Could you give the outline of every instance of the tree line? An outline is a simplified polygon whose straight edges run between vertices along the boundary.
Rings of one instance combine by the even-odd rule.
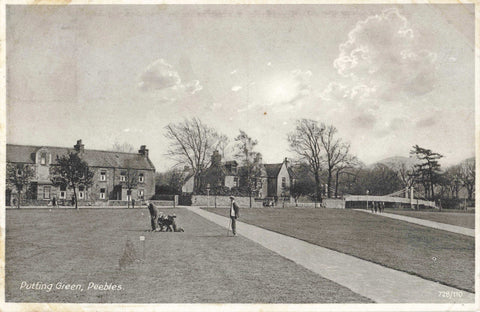
[[[335,126],[309,119],[299,119],[287,136],[290,151],[296,155],[291,167],[295,173],[295,181],[289,193],[296,198],[306,196],[313,200],[320,201],[324,198],[338,197],[345,194],[366,194],[367,190],[371,195],[386,195],[404,189],[415,188],[416,194],[426,199],[433,200],[444,197],[458,197],[459,188],[466,188],[469,200],[473,198],[475,181],[475,167],[474,158],[443,170],[439,162],[443,156],[429,149],[414,145],[409,153],[415,164],[407,164],[403,162],[385,164],[379,163],[368,167],[350,152],[350,145],[340,137]],[[183,167],[188,167],[194,179],[194,193],[202,192],[206,186],[202,181],[204,173],[210,168],[215,160],[211,157],[216,150],[225,159],[226,151],[231,145],[229,138],[195,117],[178,123],[172,123],[167,126],[165,135],[169,142],[168,156],[176,161],[176,166],[168,172],[159,174],[156,181],[164,188],[170,187],[169,191],[180,193],[185,177]],[[244,131],[240,130],[233,143],[233,157],[243,168],[248,192],[253,193],[258,186],[258,163],[261,159],[261,154],[255,150],[258,141],[252,138]]]
[[[473,200],[475,189],[475,159],[471,158],[443,170],[439,162],[443,155],[426,148],[414,145],[409,154],[414,160],[414,165],[409,165],[404,162],[386,164],[380,163],[367,167],[351,153],[349,144],[338,136],[338,131],[334,126],[309,119],[301,119],[296,122],[295,128],[287,135],[290,150],[297,156],[291,164],[296,182],[291,184],[290,195],[297,199],[304,195],[319,202],[324,198],[338,197],[347,194],[359,194],[386,195],[402,189],[415,189],[423,198],[431,200],[458,198],[462,189],[466,191],[468,200]],[[166,173],[158,173],[156,179],[156,188],[159,193],[180,194],[186,178],[184,167],[188,167],[188,171],[194,180],[194,193],[203,193],[207,187],[227,192],[223,184],[220,166],[231,143],[229,138],[195,117],[181,122],[167,125],[165,136],[170,142],[167,155],[176,161],[176,165]],[[252,197],[262,188],[261,171],[262,154],[255,150],[258,142],[240,129],[238,134],[233,140],[233,158],[237,160],[242,169],[241,175],[244,194]],[[81,185],[88,187],[92,185],[93,173],[77,153],[71,152],[56,159],[56,164],[50,168],[52,184],[73,189],[76,204],[76,189]],[[6,187],[16,191],[19,205],[22,195],[27,189],[36,174],[30,165],[8,163],[6,170]],[[115,143],[114,149],[130,148]],[[130,189],[136,187],[133,182],[126,186]],[[208,176],[206,170],[215,166]],[[133,172],[130,180],[137,181]]]

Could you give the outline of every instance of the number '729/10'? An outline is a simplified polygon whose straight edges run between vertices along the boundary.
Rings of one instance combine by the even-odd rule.
[[[439,297],[448,298],[459,298],[463,296],[463,292],[461,291],[439,291]]]

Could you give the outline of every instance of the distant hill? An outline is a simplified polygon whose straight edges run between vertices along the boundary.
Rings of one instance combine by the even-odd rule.
[[[393,156],[379,161],[371,165],[370,167],[374,167],[377,164],[383,164],[389,167],[390,168],[395,168],[401,166],[401,164],[405,164],[407,168],[412,168],[418,161],[416,158],[412,157],[397,156]]]
[[[377,164],[383,164],[389,167],[390,168],[398,168],[401,164],[405,164],[407,168],[411,168],[420,161],[415,158],[416,157],[393,156],[379,161],[367,167],[372,168]],[[465,161],[475,161],[475,157],[471,157],[466,159],[461,162],[459,162],[459,164]],[[448,166],[444,167],[442,166],[443,169],[450,167]]]

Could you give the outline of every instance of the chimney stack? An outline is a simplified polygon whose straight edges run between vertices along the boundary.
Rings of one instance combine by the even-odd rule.
[[[74,145],[74,149],[78,152],[83,152],[84,150],[84,144],[82,144],[82,140],[80,139],[78,140],[77,141],[76,145]]]
[[[138,153],[148,158],[148,154],[149,150],[147,148],[146,150],[146,145],[141,145],[141,146],[138,152],[140,152]]]

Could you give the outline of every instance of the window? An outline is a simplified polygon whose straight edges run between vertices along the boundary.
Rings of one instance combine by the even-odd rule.
[[[144,175],[145,174],[141,173],[139,175],[139,181],[140,183],[144,183]]]
[[[120,176],[120,180],[121,182],[125,182],[126,180],[126,172],[124,171],[122,172],[121,172]]]
[[[80,199],[84,199],[85,197],[85,187],[83,186],[79,186],[79,191],[78,198]]]
[[[47,153],[43,152],[41,154],[40,160],[40,164],[42,165],[46,165],[47,159]]]
[[[286,177],[282,177],[282,188],[285,188],[286,186]]]
[[[61,199],[65,199],[66,197],[66,192],[64,191],[60,191],[60,195],[59,198]]]
[[[138,192],[138,197],[142,199],[143,199],[144,194],[144,190],[143,189],[139,189]]]
[[[50,190],[51,190],[50,186],[44,186],[43,193],[43,198],[46,199],[50,199]]]
[[[239,181],[238,177],[234,177],[233,182],[234,180],[234,187],[238,187],[239,185]]]
[[[100,199],[105,199],[106,197],[105,192],[106,192],[105,188],[101,188],[100,191]]]
[[[100,176],[100,181],[106,181],[107,176],[106,175],[106,171],[101,171]]]

